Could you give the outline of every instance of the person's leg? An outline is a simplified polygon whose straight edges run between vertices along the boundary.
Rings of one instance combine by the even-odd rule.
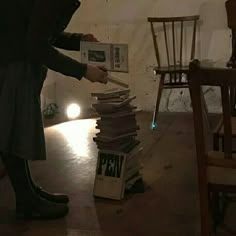
[[[41,197],[50,201],[58,203],[68,203],[69,201],[69,199],[67,195],[56,193],[52,194],[45,191],[43,188],[36,185],[33,180],[30,171],[29,163],[30,162],[26,161],[26,168],[29,182],[36,193]]]
[[[65,204],[59,204],[51,202],[39,197],[34,191],[31,186],[29,182],[26,167],[26,161],[13,155],[7,155],[3,154],[2,159],[8,173],[10,181],[15,193],[16,203],[16,217],[19,219],[54,219],[58,218],[63,217],[68,213],[68,206]]]

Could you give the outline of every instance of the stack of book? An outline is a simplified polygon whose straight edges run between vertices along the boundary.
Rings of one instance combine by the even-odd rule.
[[[142,178],[140,171],[140,162],[139,162],[142,149],[140,142],[137,138],[137,133],[139,127],[136,121],[136,116],[137,108],[131,104],[135,97],[136,96],[130,96],[130,89],[118,89],[116,90],[109,91],[102,93],[92,93],[92,97],[96,97],[97,102],[93,106],[100,118],[97,121],[97,125],[96,127],[99,131],[94,138],[98,148],[99,149],[95,182],[94,187],[94,195],[96,196],[114,199],[123,199],[125,190],[131,189],[135,184],[139,180]]]

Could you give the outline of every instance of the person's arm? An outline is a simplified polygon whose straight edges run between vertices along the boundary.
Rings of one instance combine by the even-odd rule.
[[[53,43],[53,47],[54,46],[58,48],[67,50],[80,51],[80,43],[83,36],[83,34],[79,33],[75,33],[63,32],[61,33],[60,33],[58,37],[57,37]]]
[[[53,46],[54,46],[58,48],[65,49],[65,50],[80,51],[80,42],[82,41],[95,42],[99,42],[93,34],[72,33],[66,32],[61,32],[55,40],[54,39]]]
[[[69,7],[70,1],[66,0],[36,0],[33,9],[31,16],[30,21],[27,37],[26,44],[27,59],[34,63],[41,63],[48,67],[48,68],[65,75],[74,77],[80,79],[84,76],[87,70],[87,65],[79,62],[74,59],[63,54],[56,49],[52,45],[52,41],[53,33],[56,32],[58,26],[58,22],[63,14],[63,10]]]

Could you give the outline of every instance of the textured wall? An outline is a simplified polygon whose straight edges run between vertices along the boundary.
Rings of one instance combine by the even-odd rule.
[[[230,32],[227,28],[226,15],[224,4],[225,0],[81,0],[82,6],[74,16],[68,28],[68,31],[92,33],[98,37],[101,42],[126,43],[129,45],[129,56],[130,74],[120,74],[114,73],[114,75],[126,81],[130,86],[132,94],[137,96],[136,103],[138,107],[144,110],[152,110],[155,103],[158,82],[152,72],[152,68],[155,64],[155,59],[153,51],[153,45],[150,31],[150,27],[146,20],[147,16],[176,16],[197,14],[201,15],[200,31],[198,28],[197,51],[197,57],[212,64],[225,64],[229,57],[230,53]],[[56,101],[62,110],[69,103],[74,101],[80,103],[83,109],[90,106],[92,102],[90,93],[96,91],[114,87],[112,84],[106,86],[102,85],[92,84],[84,80],[79,82],[71,78],[67,78],[57,73],[50,72],[44,87],[43,96],[43,104],[53,101]],[[191,110],[190,105],[189,94],[187,90],[173,90],[164,92],[161,104],[161,110],[178,111],[182,111]],[[209,102],[210,109],[213,111],[219,110],[219,97],[216,89],[208,88],[206,91],[206,96]],[[66,52],[70,55],[79,60],[81,55],[77,52]]]

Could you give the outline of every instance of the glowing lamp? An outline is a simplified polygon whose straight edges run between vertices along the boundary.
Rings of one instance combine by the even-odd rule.
[[[67,108],[66,113],[68,118],[71,119],[75,119],[79,117],[80,115],[81,110],[79,105],[74,103],[72,104],[70,104]]]

